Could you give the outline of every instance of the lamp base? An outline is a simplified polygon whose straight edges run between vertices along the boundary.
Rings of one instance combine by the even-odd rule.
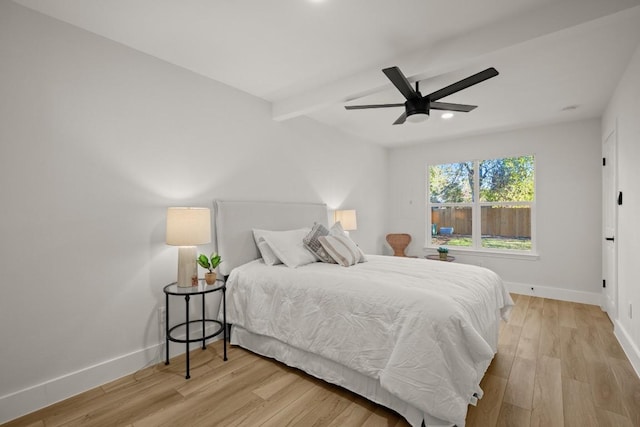
[[[177,287],[190,287],[198,284],[197,275],[197,265],[196,261],[197,253],[197,248],[194,246],[179,246],[178,263],[178,270]]]

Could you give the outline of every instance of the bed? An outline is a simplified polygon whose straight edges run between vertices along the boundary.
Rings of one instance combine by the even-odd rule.
[[[348,267],[316,261],[293,269],[283,265],[266,266],[254,241],[253,229],[289,230],[328,223],[327,207],[322,204],[259,202],[215,201],[215,239],[218,251],[224,260],[220,267],[222,275],[228,276],[227,317],[232,326],[231,343],[302,370],[314,376],[352,391],[399,413],[413,426],[464,426],[468,404],[473,404],[483,395],[479,384],[497,349],[499,322],[507,317],[513,303],[500,278],[489,270],[469,265],[367,254],[366,261]]]

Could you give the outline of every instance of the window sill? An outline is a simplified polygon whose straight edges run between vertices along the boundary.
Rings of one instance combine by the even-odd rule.
[[[450,255],[469,256],[512,259],[534,261],[539,259],[539,254],[534,252],[517,253],[513,252],[498,251],[482,250],[457,248],[455,249],[448,247]],[[424,247],[423,250],[430,253],[438,248],[436,247]]]

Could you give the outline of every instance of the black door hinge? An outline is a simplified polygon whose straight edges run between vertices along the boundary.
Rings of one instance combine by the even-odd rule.
[[[623,196],[622,191],[620,191],[618,196],[618,200],[617,201],[618,205],[622,205],[623,203]]]
[[[605,166],[606,166],[606,158],[603,157],[602,160],[602,165]]]
[[[606,288],[606,281],[604,278],[602,282],[602,287],[605,288]]]

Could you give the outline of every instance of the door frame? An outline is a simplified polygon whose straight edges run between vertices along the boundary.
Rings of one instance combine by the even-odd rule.
[[[616,202],[618,192],[617,125],[617,119],[612,130],[605,133],[602,142],[602,155],[606,160],[606,165],[603,163],[602,182],[602,272],[603,280],[606,280],[606,288],[602,288],[602,309],[607,312],[612,321],[617,319],[618,313],[618,234],[618,206]],[[610,204],[614,205],[611,214],[612,223],[608,230],[607,217],[607,209],[611,208]],[[611,174],[611,182],[607,181],[606,172]],[[611,151],[607,152],[607,144],[610,144]],[[616,240],[610,241],[605,239],[612,237]]]

